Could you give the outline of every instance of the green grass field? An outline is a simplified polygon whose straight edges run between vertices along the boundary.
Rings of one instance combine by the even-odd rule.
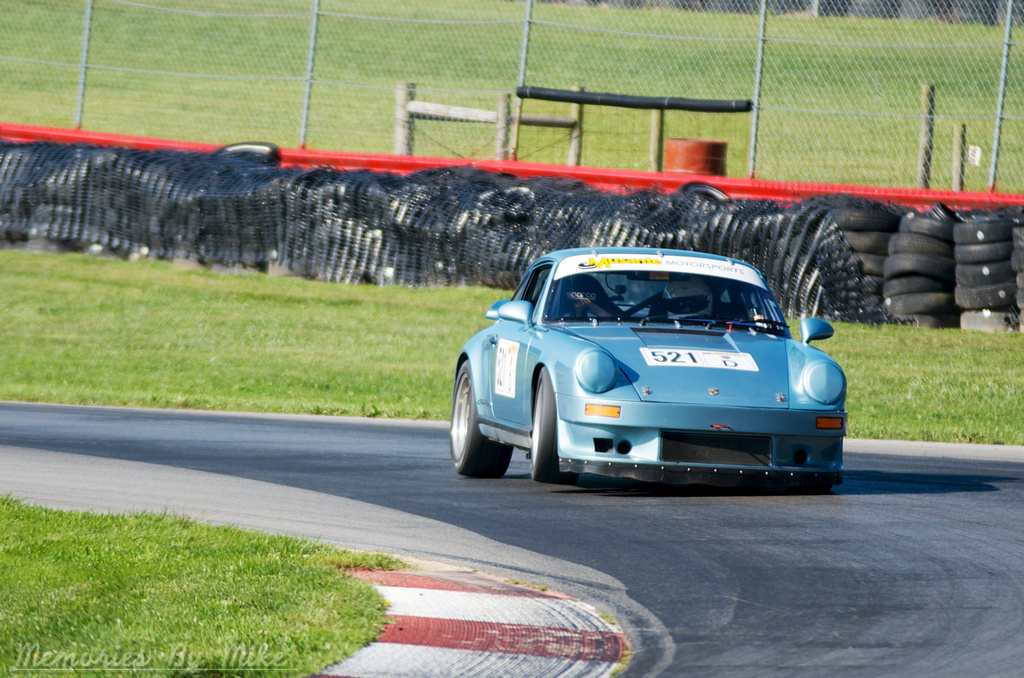
[[[344,574],[345,569],[394,569],[404,565],[389,556],[344,552],[322,543],[231,528],[202,525],[186,518],[149,514],[98,514],[40,509],[0,495],[0,672],[6,675],[55,675],[275,677],[306,676],[346,657],[373,640],[384,624],[385,600],[366,583]]]
[[[771,14],[766,35],[757,171],[758,178],[907,187],[915,183],[921,83],[937,86],[933,188],[949,188],[954,124],[968,124],[968,143],[983,148],[981,165],[967,167],[967,188],[979,191],[987,186],[1003,41],[1003,27],[923,19],[810,18],[801,14]],[[83,123],[85,129],[189,140],[227,143],[258,138],[291,147],[299,144],[310,22],[308,0],[267,0],[257,8],[234,0],[172,0],[160,4],[175,11],[155,11],[138,4],[94,0]],[[524,3],[495,0],[402,0],[383,4],[369,0],[322,0],[306,144],[311,148],[374,153],[392,152],[395,87],[400,80],[416,82],[421,100],[493,109],[499,92],[512,93],[518,76]],[[753,97],[758,39],[757,14],[535,3],[526,80],[529,85],[657,96],[732,99]],[[1,121],[73,127],[85,4],[71,0],[24,0],[5,7],[0,32]],[[588,166],[646,169],[650,113],[587,106],[582,160]],[[729,175],[747,176],[752,115],[669,112],[665,136],[727,140]],[[421,121],[417,130],[416,155],[487,157],[494,151],[493,126]],[[1001,191],[1024,190],[1021,68],[1011,60],[1000,161]],[[523,128],[519,159],[564,164],[569,140],[563,131]],[[525,112],[567,114],[569,105],[527,100]]]
[[[183,270],[161,261],[134,262],[0,250],[0,310],[5,321],[0,329],[0,399],[58,403],[393,417],[443,420],[448,418],[455,359],[463,342],[488,323],[483,316],[490,303],[508,292],[481,288],[414,288],[332,284],[260,275],[242,276]],[[849,434],[853,437],[984,443],[1024,444],[1024,360],[1024,335],[838,323],[834,338],[815,344],[836,358],[848,373]]]

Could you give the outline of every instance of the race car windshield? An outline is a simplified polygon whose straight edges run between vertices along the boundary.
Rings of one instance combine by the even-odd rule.
[[[786,329],[785,321],[777,304],[768,290],[744,281],[721,277],[687,273],[639,270],[635,271],[619,271],[583,272],[563,277],[552,282],[545,304],[544,320],[548,322],[587,322],[607,320],[638,321],[647,324],[695,321],[748,323],[755,326],[760,325],[776,331]]]

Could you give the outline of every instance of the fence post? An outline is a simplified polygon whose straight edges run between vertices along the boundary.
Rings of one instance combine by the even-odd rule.
[[[1005,29],[997,107],[994,130],[988,186],[990,192],[995,191],[997,176],[1001,130],[1004,108],[1012,34],[1014,0],[1007,0],[1006,15],[1005,19],[1006,23]]]
[[[763,70],[766,36],[767,0],[760,0],[758,45],[757,50],[755,73],[754,91],[752,99],[752,118],[748,162],[748,175],[752,180],[755,176],[759,119],[761,106],[760,102],[761,96]]]
[[[399,82],[396,87],[395,130],[393,155],[413,155],[414,135],[413,124],[407,109],[408,103],[415,98],[416,83],[406,82]]]
[[[567,164],[570,166],[579,166],[581,161],[584,109],[582,104],[572,103],[570,106],[570,118],[575,122],[570,130],[570,141]],[[581,86],[574,86],[572,91],[582,91]]]
[[[496,119],[495,156],[497,160],[504,160],[508,158],[509,140],[509,116],[510,106],[509,95],[505,93],[501,93],[498,98],[497,112]]]
[[[530,35],[532,20],[533,0],[527,0],[523,26],[518,77],[517,82],[517,88],[525,85],[525,81]],[[522,113],[522,99],[516,96],[516,107],[511,156],[513,160],[517,159],[518,151],[520,123],[519,123]]]
[[[307,134],[313,72],[318,29],[318,19],[320,7],[320,0],[314,0],[314,4],[310,31],[305,84],[300,131],[300,148],[305,148]]]
[[[926,189],[930,188],[930,173],[933,150],[935,95],[935,86],[930,84],[922,83],[921,88],[921,113],[917,172],[916,183],[917,188]]]
[[[953,130],[952,178],[952,190],[955,192],[963,191],[965,179],[965,157],[967,142],[967,129],[966,124],[958,123],[953,123]]]
[[[664,117],[665,111],[661,109],[652,109],[651,114],[651,124],[648,171],[653,172],[661,172],[663,169],[664,127]]]
[[[82,47],[80,65],[80,71],[74,120],[74,128],[77,130],[81,129],[86,81],[86,77],[91,26],[91,21],[93,5],[93,0],[87,0],[82,43]]]

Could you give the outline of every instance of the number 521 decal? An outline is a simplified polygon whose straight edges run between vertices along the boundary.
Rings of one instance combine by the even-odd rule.
[[[759,371],[756,363],[750,354],[740,353],[727,353],[679,349],[653,349],[644,347],[640,349],[646,363],[651,366],[661,366],[702,367],[748,371]]]

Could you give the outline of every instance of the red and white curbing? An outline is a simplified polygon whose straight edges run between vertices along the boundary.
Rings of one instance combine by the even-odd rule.
[[[313,677],[380,678],[439,676],[481,677],[508,676],[594,678],[609,676],[619,667],[628,645],[620,628],[604,620],[593,607],[558,593],[540,591],[469,572],[404,572],[370,571],[352,573],[375,585],[389,603],[389,622],[377,641]]]

